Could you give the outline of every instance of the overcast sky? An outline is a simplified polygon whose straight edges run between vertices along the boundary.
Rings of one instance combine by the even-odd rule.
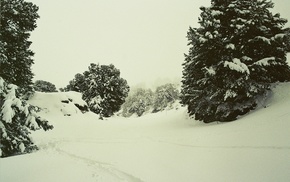
[[[121,71],[121,77],[127,80],[130,86],[145,83],[149,86],[157,84],[159,82],[173,82],[181,79],[182,73],[182,64],[184,60],[184,53],[188,53],[187,41],[186,36],[189,26],[197,27],[197,20],[200,13],[199,6],[209,6],[211,0],[69,0],[28,0],[39,6],[40,19],[37,22],[38,27],[32,32],[31,36],[32,44],[31,48],[35,53],[35,63],[32,68],[35,75],[35,80],[43,80],[51,82],[59,88],[67,85],[69,81],[73,79],[76,73],[82,73],[87,70],[90,63],[113,64]],[[280,12],[281,16],[290,20],[290,0],[272,0],[275,4],[275,12]],[[289,22],[286,26],[290,26]]]

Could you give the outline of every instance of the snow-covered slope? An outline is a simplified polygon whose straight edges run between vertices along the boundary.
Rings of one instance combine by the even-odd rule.
[[[83,112],[82,109],[80,111],[80,107],[84,109],[88,107],[87,106],[86,102],[82,100],[82,96],[81,93],[70,91],[71,92],[50,93],[36,92],[34,95],[29,101],[30,104],[40,107],[43,111],[41,112],[49,113],[55,115],[63,115],[68,116],[77,114]]]
[[[39,131],[32,135],[41,150],[32,154],[0,159],[0,181],[19,182],[26,182],[40,181],[44,182],[81,181],[136,181],[157,182],[208,181],[290,181],[290,83],[285,83],[277,86],[269,99],[259,109],[241,118],[237,121],[229,123],[218,123],[204,124],[193,120],[187,117],[185,108],[146,115],[140,118],[126,118],[116,117],[98,121],[98,116],[92,113],[78,113],[68,117],[59,112],[61,106],[54,106],[54,100],[44,95],[39,95],[39,99],[34,98],[33,103],[41,102],[48,111],[41,113],[54,124],[55,129],[49,132]]]

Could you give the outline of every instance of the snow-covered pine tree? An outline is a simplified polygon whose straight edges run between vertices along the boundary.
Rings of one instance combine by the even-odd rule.
[[[0,5],[0,86],[0,157],[4,157],[22,153],[29,152],[37,148],[33,143],[33,142],[29,135],[31,130],[35,130],[41,128],[45,130],[52,129],[52,126],[45,120],[39,117],[36,113],[37,108],[26,103],[25,99],[33,92],[32,83],[33,74],[31,68],[33,61],[32,56],[35,54],[29,49],[31,42],[29,41],[30,33],[36,26],[36,19],[40,17],[37,15],[38,7],[31,3],[23,0],[1,0]]]
[[[124,103],[129,91],[129,87],[126,80],[120,77],[120,71],[113,65],[101,65],[92,63],[89,67],[89,70],[83,73],[83,77],[79,76],[77,77],[84,82],[76,82],[72,81],[73,87],[67,87],[67,89],[74,88],[83,88],[80,90],[83,95],[83,98],[87,103],[91,111],[96,112],[94,113],[100,114],[100,117],[110,117],[116,112],[120,110],[122,104]]]
[[[70,81],[68,85],[62,90],[67,91],[74,91],[82,93],[85,90],[87,90],[87,86],[85,82],[85,78],[83,74],[77,73],[74,78],[74,79]]]
[[[5,157],[18,154],[24,153],[28,153],[32,151],[37,149],[37,146],[34,144],[32,139],[29,135],[31,130],[36,130],[41,128],[45,130],[53,129],[53,126],[49,125],[48,121],[38,116],[36,112],[37,108],[31,105],[20,99],[17,93],[17,86],[13,84],[7,84],[0,76],[0,140],[0,157]]]
[[[36,28],[36,21],[39,16],[37,13],[38,7],[30,2],[26,2],[23,0],[1,0],[0,6],[0,26],[1,24],[0,33],[0,46],[1,50],[0,63],[0,76],[8,82],[14,84],[18,86],[22,89],[26,89],[30,87],[31,90],[33,74],[31,70],[31,66],[34,62],[32,57],[34,54],[29,48],[31,44],[31,41],[29,41],[30,33],[32,31]]]
[[[201,7],[201,14],[199,20],[200,28],[190,28],[187,35],[190,47],[189,52],[185,57],[183,74],[181,103],[188,106],[188,111],[190,115],[194,115],[196,120],[201,120],[205,122],[220,121],[231,121],[255,108],[257,104],[257,97],[265,94],[270,88],[271,83],[290,80],[290,69],[286,61],[287,45],[289,46],[287,30],[283,28],[287,20],[280,17],[280,14],[274,14],[269,10],[273,7],[273,3],[269,0],[211,0],[211,7]]]

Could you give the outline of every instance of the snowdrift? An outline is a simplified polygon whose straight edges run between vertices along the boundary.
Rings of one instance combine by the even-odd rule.
[[[57,115],[62,114],[60,115],[68,116],[76,114],[83,113],[89,111],[88,107],[86,103],[82,98],[82,97],[81,93],[71,91],[69,92],[60,92],[50,93],[36,92],[34,95],[29,101],[30,104],[38,107],[42,109],[42,112],[51,113],[53,113]]]
[[[98,120],[98,116],[89,112],[83,114],[78,111],[69,117],[64,116],[63,107],[58,97],[45,94],[39,94],[30,101],[48,110],[43,113],[54,124],[55,129],[49,132],[40,131],[33,133],[35,141],[41,150],[32,154],[0,159],[0,181],[18,182],[39,181],[45,182],[58,181],[68,181],[72,182],[85,181],[134,181],[159,182],[216,181],[220,182],[227,181],[290,181],[290,137],[289,133],[290,127],[290,83],[284,83],[276,86],[271,96],[256,110],[234,122],[205,124],[188,118],[185,108],[146,115],[139,118],[129,118],[115,117],[104,120]]]

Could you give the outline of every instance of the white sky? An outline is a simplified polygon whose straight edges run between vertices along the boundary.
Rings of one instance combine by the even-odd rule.
[[[35,74],[35,80],[39,79],[52,82],[59,88],[67,85],[69,81],[73,79],[76,73],[82,73],[87,70],[90,63],[113,64],[121,71],[121,77],[127,80],[130,86],[142,83],[146,83],[148,87],[162,81],[171,82],[180,80],[182,75],[182,64],[184,60],[184,53],[188,53],[187,41],[186,36],[189,26],[197,27],[197,20],[200,14],[199,6],[209,6],[211,0],[70,0],[28,0],[40,7],[39,12],[40,18],[37,22],[38,27],[32,32],[31,39],[33,43],[31,48],[35,53],[35,63],[32,70]],[[274,10],[280,12],[282,17],[290,20],[290,1],[282,0],[273,0],[276,6]],[[289,22],[286,26],[290,26]]]

